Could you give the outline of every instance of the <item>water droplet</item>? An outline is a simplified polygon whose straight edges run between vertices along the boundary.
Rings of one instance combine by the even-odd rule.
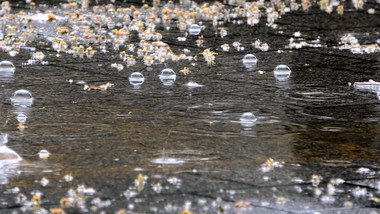
[[[160,74],[159,76],[160,80],[163,84],[163,85],[168,86],[169,86],[173,85],[176,79],[176,75],[174,71],[172,69],[166,68],[168,69],[163,69]]]
[[[21,123],[24,124],[26,122],[27,118],[27,116],[26,115],[21,113],[22,114],[18,114],[16,118],[20,124]]]
[[[243,114],[242,115],[240,119],[240,122],[242,126],[246,127],[250,127],[254,126],[257,119],[255,115],[249,112],[247,112]]]
[[[274,70],[274,74],[275,78],[279,81],[285,81],[289,79],[291,72],[290,68],[288,66],[284,65],[281,65],[277,66]]]
[[[197,24],[192,24],[189,28],[189,34],[192,35],[199,35],[201,31],[202,27]]]
[[[256,66],[257,62],[257,58],[252,54],[247,54],[247,56],[246,54],[242,60],[243,65],[247,68],[251,68],[255,66]]]
[[[134,86],[135,88],[139,88],[144,82],[144,78],[143,74],[142,74],[139,72],[135,72],[130,75],[129,80],[130,84]]]
[[[4,61],[0,62],[0,72],[13,72],[15,71],[15,67],[12,62],[8,61]]]
[[[41,150],[38,154],[40,159],[46,160],[50,155],[50,154],[47,150],[43,149],[45,150]]]
[[[16,106],[31,106],[33,103],[33,98],[30,92],[26,90],[21,90],[23,89],[16,91],[11,99],[11,103]]]

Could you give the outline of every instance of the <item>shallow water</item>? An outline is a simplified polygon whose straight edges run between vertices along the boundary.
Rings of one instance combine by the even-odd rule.
[[[13,165],[1,187],[0,208],[7,211],[19,208],[14,201],[16,194],[7,191],[16,186],[29,197],[32,190],[40,190],[44,194],[41,208],[59,207],[59,200],[67,195],[67,190],[83,184],[96,190],[95,196],[113,201],[111,206],[100,210],[116,211],[122,208],[144,213],[178,213],[187,207],[194,212],[215,213],[219,212],[300,213],[319,211],[324,213],[349,212],[364,213],[379,206],[374,198],[379,197],[379,180],[380,106],[375,93],[357,90],[347,84],[357,81],[378,80],[379,53],[368,55],[356,55],[332,48],[287,50],[281,53],[274,51],[253,53],[259,60],[256,69],[248,71],[241,63],[243,56],[254,51],[252,47],[247,51],[226,53],[219,50],[215,66],[208,66],[202,61],[196,61],[187,77],[178,72],[189,63],[169,63],[165,65],[153,65],[150,71],[141,65],[120,71],[111,68],[111,63],[118,60],[118,53],[111,51],[109,55],[98,54],[92,59],[74,59],[70,56],[56,57],[56,52],[47,50],[45,44],[35,48],[45,52],[49,65],[20,66],[30,57],[28,53],[12,57],[1,51],[2,58],[13,62],[17,66],[14,74],[0,75],[1,90],[0,115],[3,133],[8,133],[9,139],[7,146],[19,154],[24,160]],[[332,178],[343,178],[345,183],[337,187],[344,191],[335,195],[336,202],[326,204],[317,196],[311,180],[313,173],[323,176],[320,188],[325,195],[327,184]],[[15,91],[22,88],[31,92],[34,98],[32,106],[13,106],[9,100]],[[126,190],[133,186],[138,173],[147,176],[145,187],[136,196],[129,199],[123,196]],[[293,71],[287,81],[276,81],[272,71],[279,64],[286,64]],[[176,71],[177,76],[173,85],[164,85],[160,80],[159,74],[163,68],[171,68]],[[115,85],[106,91],[84,91],[82,85],[74,84],[81,80],[94,86],[110,82]],[[144,76],[144,82],[138,89],[129,84],[128,77],[133,72],[141,72]],[[252,112],[258,120],[251,124],[242,124],[239,117],[246,112]],[[241,37],[254,41],[245,31],[234,34],[236,29],[231,25],[229,42]],[[270,158],[283,163],[281,167],[273,167],[267,172],[263,170],[263,164]],[[270,33],[268,38],[275,46],[282,47],[281,40],[285,35]],[[291,34],[297,26],[287,25],[294,17],[280,19],[287,34]],[[352,195],[354,187],[368,188],[369,193],[358,199]],[[16,116],[21,113],[27,116],[24,131],[19,130]],[[329,34],[329,29],[318,29],[318,34],[312,28],[309,33],[314,39],[321,33]],[[50,152],[48,160],[40,160],[38,152],[44,149]],[[184,85],[190,80],[204,86],[191,88]],[[51,181],[46,187],[42,187],[39,183],[43,176]],[[247,201],[252,205],[240,208],[235,204],[240,201]],[[75,178],[72,182],[65,182],[63,176],[70,174]],[[192,43],[189,47],[195,54],[202,51]],[[369,173],[356,172],[361,167],[369,168]],[[171,40],[176,51],[184,48]],[[216,40],[212,45],[219,48],[222,41]],[[161,191],[154,188],[158,182],[163,187]],[[352,202],[353,206],[346,206],[346,201]],[[173,177],[180,181],[173,185]],[[197,40],[191,37],[188,42]]]

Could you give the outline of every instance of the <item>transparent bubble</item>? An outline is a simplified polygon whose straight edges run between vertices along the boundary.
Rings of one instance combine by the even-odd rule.
[[[160,80],[163,84],[163,85],[168,86],[169,86],[173,85],[176,79],[176,75],[174,71],[172,69],[166,68],[168,69],[163,69],[160,74],[159,76]]]
[[[281,81],[285,81],[289,79],[291,72],[290,68],[288,66],[284,65],[281,65],[277,66],[274,70],[274,75],[277,80]]]
[[[41,150],[38,154],[40,159],[42,159],[46,160],[50,155],[50,154],[47,150],[43,149],[45,150]]]
[[[139,88],[144,82],[144,78],[143,74],[142,74],[139,72],[135,72],[130,75],[129,80],[130,84],[134,86],[135,88]]]
[[[18,114],[16,118],[20,124],[21,123],[24,124],[26,122],[27,118],[27,116],[26,115],[21,113],[22,114]]]
[[[33,98],[30,92],[26,90],[21,90],[23,89],[16,91],[11,99],[11,103],[16,106],[31,106],[33,103]]]
[[[197,24],[193,24],[189,27],[189,31],[188,29],[190,35],[199,35],[201,31],[202,27]]]
[[[257,58],[252,54],[247,54],[247,56],[246,54],[242,60],[243,65],[247,68],[250,68],[256,66],[257,62]]]
[[[255,115],[254,114],[250,112],[247,112],[243,114],[242,115],[240,118],[240,124],[245,127],[250,127],[254,126],[257,119]]]
[[[15,71],[15,67],[12,62],[8,61],[4,61],[0,62],[0,72],[13,72]]]
[[[380,102],[380,87],[377,92],[377,97]]]

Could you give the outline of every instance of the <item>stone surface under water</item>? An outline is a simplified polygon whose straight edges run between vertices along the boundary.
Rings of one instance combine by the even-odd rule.
[[[0,51],[1,59],[12,61],[18,69],[9,80],[1,82],[0,122],[1,132],[10,135],[6,146],[24,160],[4,164],[7,168],[0,173],[0,213],[22,212],[16,200],[21,192],[30,200],[39,192],[43,193],[40,207],[46,209],[61,207],[61,199],[74,194],[85,201],[87,212],[105,211],[110,214],[123,209],[138,213],[181,213],[185,208],[195,213],[262,213],[370,213],[378,208],[379,171],[380,109],[376,93],[356,89],[347,83],[361,82],[373,79],[378,82],[379,54],[357,54],[331,47],[340,43],[336,36],[355,31],[358,41],[376,42],[378,35],[362,31],[368,29],[380,33],[378,18],[362,12],[351,12],[343,16],[321,13],[316,5],[308,12],[286,13],[278,22],[278,29],[261,24],[255,26],[237,25],[238,19],[225,24],[228,34],[225,38],[215,38],[215,28],[204,21],[204,48],[195,44],[196,36],[188,36],[186,42],[178,42],[176,38],[184,35],[176,29],[176,23],[172,23],[170,32],[161,25],[155,29],[161,32],[174,53],[179,54],[186,48],[191,51],[192,59],[167,62],[147,68],[136,56],[136,64],[121,71],[110,69],[112,63],[122,63],[118,52],[107,46],[107,53],[102,53],[99,47],[93,46],[98,51],[92,59],[76,57],[62,52],[58,58],[49,44],[33,43],[37,50],[43,52],[50,63],[46,65],[21,66],[32,53],[22,52],[14,57]],[[329,46],[318,48],[285,49],[295,31],[301,31],[306,40],[328,41]],[[33,93],[33,106],[13,106],[10,99],[20,87]],[[258,72],[247,72],[241,61],[247,53],[253,53],[261,61],[257,65]],[[291,77],[284,81],[277,81],[272,71],[278,64],[285,64],[292,69]],[[139,90],[132,89],[128,79],[133,72],[140,72],[144,77],[144,82]],[[207,48],[217,52],[215,65],[207,65],[201,54]],[[240,41],[245,51],[231,50],[227,52],[217,49],[224,44]],[[83,91],[83,84],[99,86],[108,82],[115,85],[104,90]],[[271,45],[269,51],[263,52],[250,45],[258,39]],[[241,124],[242,112],[253,112],[257,120]],[[76,202],[75,207],[65,208],[66,213],[85,212]],[[21,125],[16,116],[22,113],[28,117]],[[130,39],[137,46],[140,41],[134,31]],[[190,89],[185,84],[191,82],[204,86]],[[186,75],[180,72],[185,66],[190,67],[191,73]],[[169,75],[159,75],[164,68],[171,68]],[[306,30],[297,25],[301,16]],[[315,22],[315,16],[323,16],[319,23]],[[371,4],[377,11],[379,5]]]

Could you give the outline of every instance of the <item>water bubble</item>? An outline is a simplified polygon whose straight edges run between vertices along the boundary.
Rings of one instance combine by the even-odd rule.
[[[38,154],[40,159],[46,160],[50,155],[50,153],[46,150],[45,149],[41,150]]]
[[[257,119],[255,115],[254,114],[250,112],[247,112],[243,114],[242,115],[240,119],[240,122],[242,126],[246,127],[250,127],[254,126]]]
[[[380,87],[377,92],[377,97],[380,102]]]
[[[21,89],[16,91],[11,99],[11,103],[16,106],[31,106],[33,103],[33,98],[30,92],[26,90]]]
[[[188,29],[190,35],[199,35],[201,31],[202,27],[197,24],[193,24],[189,27],[189,31]]]
[[[274,74],[275,78],[279,81],[285,81],[289,79],[291,72],[290,68],[288,66],[284,65],[278,65],[274,70]]]
[[[16,118],[20,124],[21,123],[24,124],[26,122],[27,118],[27,116],[26,115],[21,113],[22,114],[18,114]]]
[[[176,75],[174,71],[172,69],[166,68],[168,69],[163,69],[160,74],[159,76],[160,80],[163,84],[163,85],[168,86],[169,86],[173,85],[176,79]]]
[[[4,61],[0,62],[0,72],[13,72],[15,71],[15,67],[12,62],[8,61]]]
[[[129,80],[130,84],[134,86],[135,88],[139,88],[144,82],[144,78],[143,74],[142,74],[139,72],[135,72],[130,75]]]
[[[254,114],[251,113],[251,112],[247,112],[243,114],[242,115],[240,119],[242,121],[248,121],[255,122],[257,119]]]
[[[243,65],[247,68],[250,68],[256,66],[257,62],[257,58],[252,54],[247,54],[247,56],[246,54],[242,60]]]

